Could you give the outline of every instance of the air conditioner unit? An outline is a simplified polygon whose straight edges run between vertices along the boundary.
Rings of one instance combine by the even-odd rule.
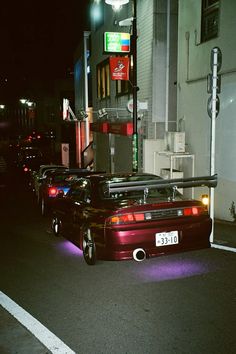
[[[166,150],[177,153],[180,153],[185,152],[185,132],[167,132],[166,135]]]

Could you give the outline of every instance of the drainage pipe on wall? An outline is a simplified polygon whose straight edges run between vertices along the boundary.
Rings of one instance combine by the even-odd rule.
[[[85,126],[85,146],[86,148],[89,144],[89,122],[88,103],[88,74],[87,70],[88,66],[87,55],[88,50],[87,47],[87,42],[90,35],[90,32],[88,31],[84,31],[84,103],[85,107],[84,107],[86,115]]]
[[[169,127],[168,127],[169,107],[169,88],[170,60],[170,0],[167,0],[167,17],[166,36],[166,98],[165,117],[165,131],[168,132]]]

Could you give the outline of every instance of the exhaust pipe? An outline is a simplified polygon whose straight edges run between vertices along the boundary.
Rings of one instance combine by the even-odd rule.
[[[134,250],[133,253],[133,259],[138,262],[140,262],[144,260],[145,258],[146,260],[146,255],[145,250],[141,248],[138,248]]]

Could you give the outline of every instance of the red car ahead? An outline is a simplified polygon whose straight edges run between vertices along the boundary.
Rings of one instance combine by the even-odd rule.
[[[41,180],[41,183],[39,187],[38,194],[38,202],[40,206],[41,214],[43,216],[47,215],[51,211],[51,206],[59,192],[66,194],[72,184],[78,179],[84,176],[95,173],[96,172],[81,168],[73,169],[58,169],[48,171],[46,174]]]
[[[212,221],[208,213],[207,207],[199,200],[187,200],[177,191],[177,187],[182,188],[202,186],[215,187],[217,183],[217,176],[207,177],[200,177],[170,180],[164,180],[157,176],[148,174],[133,173],[129,174],[103,174],[86,176],[73,184],[67,194],[58,196],[54,204],[52,227],[55,235],[61,233],[83,251],[85,261],[90,265],[95,264],[96,259],[118,260],[133,259],[140,261],[146,258],[165,254],[206,248],[210,246],[209,238],[212,226]]]

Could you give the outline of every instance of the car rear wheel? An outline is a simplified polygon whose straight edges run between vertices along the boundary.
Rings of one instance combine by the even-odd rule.
[[[55,236],[59,236],[60,234],[61,228],[61,224],[60,220],[56,217],[54,217],[52,221],[52,229]]]
[[[82,244],[83,248],[83,255],[85,260],[88,265],[94,265],[96,262],[96,246],[90,229],[89,228],[85,230],[84,229],[83,236]]]

